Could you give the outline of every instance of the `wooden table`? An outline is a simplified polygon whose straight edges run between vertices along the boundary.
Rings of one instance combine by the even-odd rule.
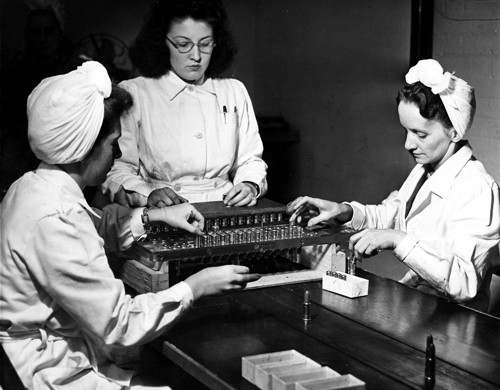
[[[196,303],[194,308],[161,339],[154,344],[163,354],[211,389],[257,389],[241,376],[241,357],[251,355],[294,349],[322,365],[327,366],[342,374],[351,374],[365,382],[367,389],[393,389],[424,388],[424,360],[427,334],[433,334],[436,350],[436,389],[500,389],[500,320],[420,292],[393,281],[379,277],[358,269],[358,276],[369,279],[369,296],[351,299],[323,290],[319,281],[250,290],[202,299]],[[302,319],[304,290],[310,291],[312,322],[306,326]]]

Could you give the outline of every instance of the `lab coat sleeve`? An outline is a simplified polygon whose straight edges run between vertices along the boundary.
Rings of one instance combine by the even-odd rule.
[[[104,241],[104,245],[106,252],[113,252],[122,251],[128,249],[132,244],[136,240],[145,233],[141,218],[143,208],[133,209],[114,203],[106,206],[101,210],[97,209],[92,210],[98,215],[89,214],[99,235]]]
[[[260,187],[260,192],[259,196],[263,196],[267,191],[267,181],[266,176],[267,166],[262,158],[263,150],[263,144],[260,136],[257,122],[251,100],[246,89],[242,83],[236,80],[232,80],[232,82],[238,97],[238,140],[235,163],[229,174],[233,177],[233,183],[237,184],[247,180],[255,183]]]
[[[492,259],[497,250],[500,227],[499,192],[498,185],[494,182],[490,185],[475,185],[454,189],[454,197],[445,201],[453,203],[453,214],[447,224],[447,233],[445,237],[429,237],[422,234],[409,233],[398,245],[394,251],[397,257],[407,265],[417,274],[435,288],[456,301],[466,301],[475,297],[487,272],[492,265]]]
[[[398,210],[401,204],[400,194],[399,191],[393,191],[380,205],[363,205],[358,202],[344,202],[352,207],[353,211],[353,218],[344,226],[357,230],[368,228],[377,229],[391,229],[395,227]]]
[[[141,100],[134,86],[123,82],[120,86],[129,91],[134,98],[134,104],[129,113],[121,118],[122,135],[119,140],[119,145],[123,155],[118,159],[116,159],[112,168],[108,174],[107,179],[103,185],[104,192],[114,201],[117,194],[122,188],[126,191],[126,195],[130,204],[137,206],[145,206],[149,195],[155,188],[146,180],[140,176],[139,134],[141,130],[141,115],[142,109]]]
[[[98,235],[86,211],[82,210],[73,212],[42,218],[35,226],[27,253],[27,261],[37,282],[53,301],[47,304],[60,306],[77,322],[82,330],[104,344],[110,346],[129,346],[143,344],[155,338],[173,324],[185,310],[191,306],[193,299],[192,291],[186,283],[182,282],[158,293],[141,294],[133,298],[125,294],[123,283],[114,277],[108,265],[108,261],[104,252],[103,241]]]

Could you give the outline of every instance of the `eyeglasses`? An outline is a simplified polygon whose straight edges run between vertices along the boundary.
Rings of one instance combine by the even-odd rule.
[[[175,42],[166,36],[166,40],[180,52],[178,53],[187,53],[192,50],[194,46],[197,46],[200,52],[206,54],[211,54],[215,46],[215,42],[211,39],[204,40],[200,41],[196,44],[190,40],[184,40]]]

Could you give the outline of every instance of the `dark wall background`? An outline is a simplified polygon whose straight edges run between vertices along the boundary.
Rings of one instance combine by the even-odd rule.
[[[270,197],[284,202],[303,194],[341,200],[357,199],[363,202],[378,202],[402,183],[412,165],[403,147],[404,134],[399,125],[394,99],[398,88],[402,85],[409,63],[410,21],[410,0],[392,1],[388,0],[225,0],[239,50],[237,60],[229,74],[245,83],[252,98],[255,110],[262,122],[261,133],[266,145],[264,157],[269,166]],[[75,43],[84,43],[83,39],[91,34],[106,33],[116,38],[118,54],[119,40],[126,45],[133,41],[151,2],[131,0],[81,0],[63,2],[66,12],[66,35]],[[23,47],[24,2],[19,0],[2,0],[2,63]],[[121,56],[114,61],[118,67],[131,68],[126,56]],[[88,39],[81,50],[88,50]]]

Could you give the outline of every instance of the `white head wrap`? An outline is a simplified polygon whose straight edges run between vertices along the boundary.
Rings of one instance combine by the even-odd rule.
[[[103,122],[104,114],[104,99],[111,95],[111,81],[104,66],[94,61],[89,61],[80,66],[75,70],[69,73],[44,79],[32,92],[28,98],[27,108],[28,120],[28,137],[31,148],[37,157],[41,160],[51,164],[65,164],[81,161],[91,149],[97,137]]]
[[[462,139],[471,127],[475,111],[475,107],[470,104],[474,97],[474,89],[463,80],[448,72],[443,73],[443,69],[437,61],[432,59],[421,60],[409,70],[405,77],[407,83],[412,84],[419,81],[426,86],[429,87],[434,94],[439,94],[447,113],[454,128]]]

